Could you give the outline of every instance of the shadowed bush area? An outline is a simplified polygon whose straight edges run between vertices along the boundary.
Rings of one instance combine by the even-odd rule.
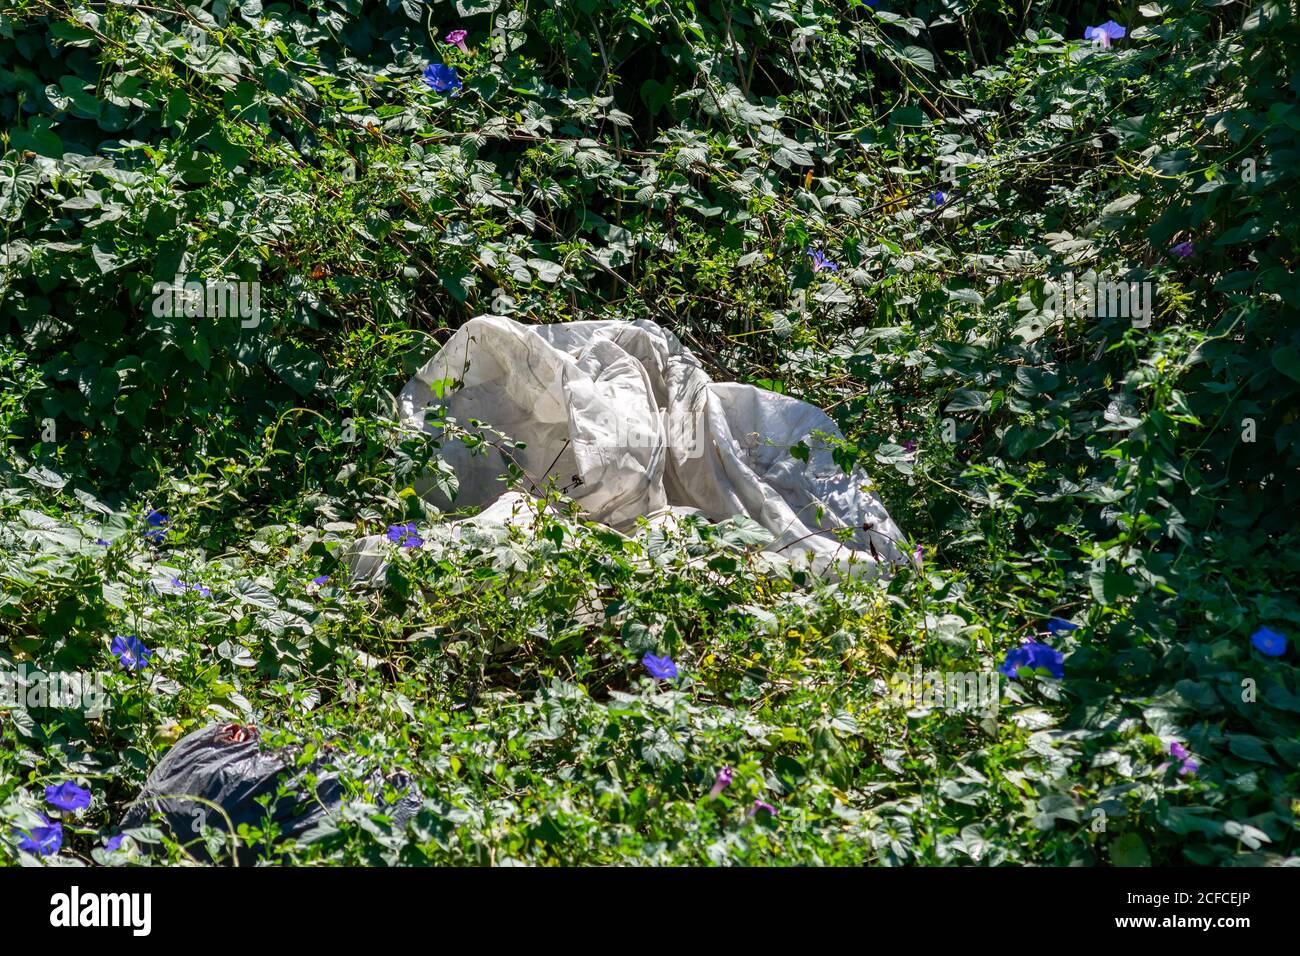
[[[1298,25],[1289,4],[1187,1],[1124,6],[837,0],[806,3],[575,0],[67,3],[7,0],[0,9],[0,436],[0,692],[1,859],[137,864],[149,837],[175,862],[189,854],[157,824],[106,845],[149,771],[178,737],[211,722],[251,722],[308,768],[329,753],[350,800],[312,839],[279,840],[272,822],[236,834],[261,859],[308,864],[1296,864],[1300,702],[1296,663],[1300,396]],[[556,486],[527,528],[457,536],[412,487],[431,475],[452,488],[434,440],[398,430],[391,396],[466,319],[488,312],[531,323],[649,318],[674,331],[719,381],[746,381],[823,406],[844,430],[838,461],[863,465],[924,563],[881,582],[819,580],[764,556],[765,531],[746,519],[620,534],[583,521]],[[357,537],[414,521],[425,548],[395,546],[385,589],[350,587],[340,554]],[[400,770],[420,789],[422,808],[400,826],[367,781]],[[65,671],[85,674],[78,707],[31,695]],[[90,806],[59,810],[44,791],[70,781],[91,792]],[[673,660],[676,678],[651,677],[644,655]],[[209,831],[207,854],[228,856],[229,834]],[[968,689],[993,686],[997,702],[970,702]]]

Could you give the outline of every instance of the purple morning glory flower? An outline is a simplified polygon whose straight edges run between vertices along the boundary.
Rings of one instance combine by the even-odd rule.
[[[169,522],[168,516],[156,510],[151,510],[147,516],[146,521],[150,529],[144,535],[146,539],[153,543],[161,543],[167,536],[169,530],[165,527]]]
[[[455,45],[463,52],[469,52],[465,42],[467,35],[467,31],[463,29],[457,29],[448,33],[445,38],[445,42]]]
[[[147,648],[137,636],[116,636],[113,641],[110,649],[113,654],[117,656],[122,667],[127,670],[141,670],[148,666],[149,658],[153,655],[153,651]]]
[[[661,680],[670,680],[678,676],[678,668],[668,655],[657,657],[647,652],[642,659],[642,663],[653,678]]]
[[[1028,669],[1032,674],[1044,669],[1053,677],[1059,679],[1064,677],[1063,654],[1047,645],[1037,642],[1030,642],[1007,652],[1005,662],[997,669],[1006,676],[1017,680],[1022,669]]]
[[[915,440],[908,439],[903,442],[902,446],[905,451],[910,454],[915,452],[917,447]]]
[[[924,556],[923,545],[918,545],[912,553],[912,561],[918,566],[922,564]]]
[[[942,206],[946,204],[947,196],[945,192],[941,191],[936,191],[932,197],[933,202],[935,206]]]
[[[94,543],[99,546],[106,547],[110,547],[109,542],[101,538],[97,538]]]
[[[58,852],[62,845],[63,835],[62,824],[45,817],[45,826],[34,827],[28,833],[21,830],[15,830],[15,836],[20,836],[19,849],[40,856],[52,855]]]
[[[710,797],[716,797],[731,784],[733,777],[733,770],[728,766],[724,766],[718,772],[716,776],[715,782],[709,794]]]
[[[1099,26],[1085,28],[1084,39],[1090,40],[1104,48],[1109,48],[1113,40],[1123,38],[1126,34],[1126,28],[1118,24],[1111,19]]]
[[[389,525],[387,532],[387,536],[390,541],[404,548],[419,547],[423,545],[425,541],[417,535],[417,527],[413,521],[405,524]]]
[[[71,812],[88,807],[91,801],[91,793],[89,789],[83,789],[70,781],[57,785],[47,785],[45,789],[45,796],[47,802],[58,809]]]
[[[201,596],[207,598],[211,596],[211,590],[206,586],[199,584],[190,584],[183,582],[178,578],[172,578],[171,585],[175,588],[182,590],[196,590],[200,592]]]
[[[1267,656],[1278,657],[1286,652],[1288,640],[1284,635],[1262,626],[1251,636],[1251,643],[1259,651]]]
[[[322,575],[312,579],[311,584],[318,586],[322,586],[327,583],[330,579],[329,575]]]
[[[1174,245],[1170,250],[1173,254],[1181,258],[1186,258],[1192,256],[1195,251],[1195,243],[1189,240]]]
[[[124,834],[117,834],[107,839],[104,844],[104,849],[110,852],[118,851],[121,847],[124,838]]]
[[[1194,775],[1199,768],[1198,762],[1190,758],[1190,753],[1179,741],[1173,741],[1170,745],[1170,755],[1179,761],[1179,774],[1183,776],[1190,775]]]
[[[832,272],[838,272],[840,267],[838,264],[828,258],[822,250],[810,250],[806,253],[812,258],[813,264],[813,271],[818,272],[824,270],[828,270]]]
[[[776,808],[770,804],[760,799],[755,799],[748,815],[753,818],[759,811],[765,811],[772,816],[776,816]]]
[[[423,74],[424,81],[432,88],[441,93],[454,93],[463,87],[456,68],[440,63],[427,66]]]
[[[1051,617],[1046,624],[1046,628],[1051,635],[1058,636],[1067,632],[1079,629],[1080,625],[1064,619],[1056,617]]]

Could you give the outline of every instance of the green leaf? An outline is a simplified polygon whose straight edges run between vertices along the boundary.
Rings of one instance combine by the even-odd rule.
[[[1237,756],[1250,761],[1276,766],[1276,762],[1260,738],[1252,735],[1238,734],[1226,734],[1230,751]]]
[[[927,118],[920,108],[912,105],[907,105],[893,109],[889,115],[889,120],[892,125],[900,127],[924,127],[929,125]]]
[[[1283,346],[1271,352],[1271,360],[1275,369],[1295,381],[1300,383],[1300,351],[1291,346]]]
[[[991,409],[991,397],[989,393],[981,390],[957,389],[951,395],[948,403],[945,407],[945,411],[952,412],[974,411],[983,412]]]
[[[17,221],[21,216],[39,181],[39,174],[34,167],[26,164],[3,160],[0,164],[0,219],[9,222]]]
[[[283,381],[301,395],[308,395],[313,389],[325,365],[324,360],[314,352],[292,343],[279,343],[268,349],[266,361],[269,368]]]
[[[936,69],[932,52],[926,48],[910,45],[905,47],[900,51],[903,59],[924,70],[932,72]]]
[[[1151,858],[1146,846],[1141,837],[1134,833],[1126,833],[1112,841],[1110,845],[1110,859],[1112,864],[1119,867],[1147,867],[1151,865]]]

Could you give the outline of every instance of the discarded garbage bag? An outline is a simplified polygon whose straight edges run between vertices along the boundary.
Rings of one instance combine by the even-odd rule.
[[[256,727],[233,724],[207,726],[182,738],[161,759],[121,822],[123,830],[144,826],[154,813],[161,813],[173,838],[199,859],[210,860],[202,835],[205,827],[227,833],[243,824],[265,829],[268,818],[276,824],[279,839],[297,838],[321,823],[343,801],[344,791],[336,773],[327,770],[319,758],[306,768],[296,768],[293,751],[263,751]],[[401,774],[395,785],[407,792],[387,813],[401,826],[421,805],[418,794]],[[242,866],[255,862],[258,850],[239,844],[237,859]],[[310,792],[306,779],[309,773],[316,775],[315,793]],[[269,807],[258,799],[270,797]]]
[[[405,424],[437,432],[425,415],[432,405],[470,431],[474,419],[526,446],[507,451],[494,444],[470,449],[461,439],[443,441],[443,455],[458,477],[456,501],[448,501],[433,483],[418,488],[424,497],[443,509],[484,506],[505,492],[506,454],[526,473],[526,491],[539,492],[553,476],[594,520],[624,531],[639,517],[688,508],[716,522],[742,514],[759,522],[776,537],[767,549],[792,558],[808,553],[818,572],[858,573],[905,561],[904,536],[871,489],[869,477],[859,467],[846,474],[833,459],[834,443],[843,436],[828,415],[808,403],[748,385],[712,382],[694,355],[671,333],[649,321],[590,321],[531,327],[491,314],[474,318],[457,331],[399,394],[399,410]],[[797,457],[790,450],[802,444],[809,454]]]

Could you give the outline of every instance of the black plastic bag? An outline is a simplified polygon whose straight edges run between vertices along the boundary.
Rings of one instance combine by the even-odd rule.
[[[144,826],[154,813],[161,813],[174,838],[199,860],[211,860],[202,834],[205,828],[228,832],[245,824],[265,830],[269,820],[277,826],[277,841],[296,838],[320,824],[342,803],[344,791],[336,773],[326,769],[324,759],[319,757],[307,767],[297,768],[294,750],[262,751],[256,727],[235,724],[207,726],[182,738],[163,756],[121,822],[123,830]],[[402,774],[389,781],[407,792],[388,812],[400,826],[413,815],[420,805],[419,795]],[[255,862],[260,849],[239,844],[236,858],[242,866]],[[311,792],[307,777],[316,775],[315,792]],[[383,776],[376,774],[372,783],[382,786]],[[269,796],[268,806],[258,801]]]

